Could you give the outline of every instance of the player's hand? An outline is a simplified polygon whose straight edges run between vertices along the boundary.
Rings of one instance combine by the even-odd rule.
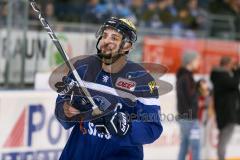
[[[79,111],[81,112],[79,113],[86,112],[92,110],[92,105],[89,100],[88,97],[86,97],[76,81],[66,76],[64,76],[61,82],[57,82],[55,85],[55,86],[57,89],[57,91],[68,104],[70,105]],[[92,97],[94,101],[101,111],[105,111],[106,109],[110,107],[111,103],[105,98],[101,96],[97,95],[93,96],[95,97]]]
[[[74,90],[75,94],[75,95],[81,93],[81,90],[79,86],[78,88],[78,84],[77,81],[74,80],[66,76],[65,75],[62,79],[62,81],[56,83],[55,86],[57,90],[56,91],[61,95],[71,95],[71,94]]]
[[[66,102],[65,102],[63,107],[65,116],[69,118],[71,118],[76,115],[80,114],[79,110],[76,109]]]
[[[92,122],[95,124],[96,130],[100,133],[114,135],[122,136],[126,135],[128,131],[129,131],[131,127],[131,122],[130,124],[129,118],[125,113],[121,112],[114,112],[102,117],[97,119]]]
[[[92,105],[89,100],[86,96],[78,95],[73,94],[71,97],[71,100],[69,102],[72,106],[81,112],[85,112],[91,110],[92,110]],[[98,106],[101,111],[105,111],[106,110],[110,107],[111,103],[110,103],[103,97],[99,96],[95,95],[97,96],[92,97],[94,102]],[[73,93],[75,93],[74,91]]]
[[[81,112],[86,112],[92,110],[92,105],[89,100],[88,97],[85,96],[81,88],[79,87],[78,82],[66,76],[64,76],[61,82],[57,82],[55,85],[56,89],[57,87],[57,92],[60,94],[67,103],[76,109]],[[105,98],[101,96],[97,95],[96,95],[93,97],[92,98],[95,103],[99,108],[101,111],[105,111],[106,110],[110,107],[111,103]]]
[[[56,89],[57,87],[57,92],[62,96],[66,103],[66,106],[71,106],[71,111],[66,110],[65,115],[69,115],[67,116],[70,117],[72,116],[71,112],[73,109],[73,108],[79,112],[74,111],[72,112],[77,113],[84,112],[90,110],[91,110],[92,106],[87,97],[84,96],[84,94],[82,94],[82,90],[81,89],[78,85],[77,81],[74,80],[66,76],[64,76],[61,82],[57,82],[55,85]],[[65,109],[67,108],[68,109],[70,107],[66,107]]]

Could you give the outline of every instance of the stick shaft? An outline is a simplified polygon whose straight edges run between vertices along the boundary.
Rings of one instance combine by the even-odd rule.
[[[70,70],[73,74],[74,78],[76,79],[84,93],[86,95],[93,106],[92,109],[95,110],[99,110],[98,106],[95,103],[90,94],[86,88],[85,85],[77,72],[75,68],[70,62],[70,60],[68,56],[62,47],[62,46],[59,41],[53,30],[52,30],[50,26],[46,20],[42,15],[40,10],[37,6],[36,2],[34,0],[30,0],[30,4],[33,10],[34,10],[38,17],[43,27],[47,32],[50,37],[61,55],[64,61]]]

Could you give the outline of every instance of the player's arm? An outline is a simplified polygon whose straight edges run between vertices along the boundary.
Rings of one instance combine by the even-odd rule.
[[[141,145],[151,143],[155,141],[161,134],[163,129],[160,120],[160,109],[159,102],[158,98],[144,98],[142,97],[137,100],[135,110],[136,108],[136,113],[132,114],[121,112],[113,112],[113,113],[93,121],[94,124],[99,133],[101,132],[113,135],[117,135],[112,138],[116,138],[120,145],[128,146],[137,145]]]
[[[66,101],[66,97],[58,95],[56,102],[55,113],[55,115],[58,120],[65,129],[69,129],[70,128],[76,124],[78,124],[76,123],[78,122],[73,119],[72,118],[77,115],[77,110],[70,105],[69,106],[67,99]]]
[[[147,86],[149,90],[148,91],[144,90],[141,95],[138,96],[135,107],[135,111],[134,114],[130,114],[129,117],[130,117],[129,122],[130,126],[131,126],[129,130],[125,135],[121,137],[116,137],[120,139],[119,140],[120,145],[124,146],[128,146],[139,145],[148,144],[153,142],[160,137],[161,133],[162,133],[163,129],[160,119],[160,103],[159,98],[158,89],[155,82],[151,76],[149,75],[145,75],[140,81],[139,79],[138,85],[140,82],[142,86]],[[152,84],[154,85],[149,85]]]
[[[56,83],[55,86],[56,87],[59,94],[56,101],[55,114],[56,117],[65,129],[71,128],[72,126],[76,124],[80,121],[80,117],[78,116],[81,111],[92,106],[88,103],[87,98],[83,95],[81,90],[77,85],[77,83],[70,72],[69,74],[68,72],[68,76],[63,77],[61,81]],[[82,78],[85,71],[83,67],[79,67],[78,70],[79,74]],[[76,64],[75,62],[75,67],[77,68]],[[81,104],[84,102],[85,105]]]
[[[129,133],[124,137],[123,138],[121,142],[122,144],[120,145],[139,145],[148,144],[153,142],[160,137],[161,134],[163,130],[163,128],[160,121],[160,111],[159,100],[156,98],[140,98],[137,102],[136,106],[138,119],[130,121],[131,124],[131,129]]]
[[[116,135],[111,138],[121,139],[117,140],[123,145],[130,146],[135,145],[139,145],[151,143],[157,139],[161,134],[163,129],[160,120],[160,109],[158,91],[156,86],[148,91],[142,91],[137,93],[141,93],[136,100],[134,111],[134,113],[121,112],[117,110],[116,111],[105,116],[94,120],[91,122],[94,123],[96,128],[99,133],[101,132],[113,135]],[[153,80],[152,78],[145,83],[140,80],[138,80],[144,84],[140,86],[140,88],[148,86],[148,82],[152,82]],[[149,76],[145,78],[142,79],[149,78]]]

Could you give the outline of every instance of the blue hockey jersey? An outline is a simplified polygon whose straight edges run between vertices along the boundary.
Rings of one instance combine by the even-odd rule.
[[[130,61],[122,68],[120,72],[111,74],[104,71],[101,67],[101,62],[97,56],[90,56],[86,58],[78,61],[74,64],[80,77],[83,79],[91,95],[105,97],[106,101],[105,102],[116,106],[120,106],[117,111],[126,112],[131,116],[131,128],[127,134],[122,137],[111,135],[98,133],[95,128],[93,123],[89,122],[85,122],[81,124],[77,121],[72,121],[65,117],[63,110],[64,99],[61,95],[57,96],[55,113],[56,117],[65,129],[69,129],[73,127],[73,129],[66,145],[61,155],[60,160],[139,160],[143,159],[143,145],[154,142],[161,134],[163,129],[159,118],[160,110],[157,87],[155,85],[154,80],[148,72],[141,66]],[[134,101],[130,100],[132,95],[135,99]],[[85,132],[80,128],[85,127]]]

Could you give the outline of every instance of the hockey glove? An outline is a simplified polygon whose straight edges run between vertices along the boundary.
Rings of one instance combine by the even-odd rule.
[[[60,94],[67,103],[75,108],[81,112],[84,112],[90,110],[92,107],[91,103],[89,101],[82,93],[82,91],[80,87],[78,87],[78,83],[72,79],[66,76],[64,76],[61,82],[57,82],[55,85],[56,88],[58,93]]]
[[[129,130],[130,130],[131,126],[131,124],[128,118],[127,114],[126,114],[122,112],[114,112],[102,117],[97,119],[92,122],[95,124],[96,129],[98,132],[99,133],[114,135],[122,136],[126,135]]]
[[[55,85],[56,88],[58,93],[61,95],[71,95],[74,90],[76,96],[78,94],[81,95],[82,95],[82,91],[81,90],[78,86],[78,85],[77,81],[75,81],[72,79],[66,76],[63,77],[61,82],[57,82]]]
[[[62,82],[57,82],[55,85],[56,89],[57,87],[57,92],[62,96],[65,101],[75,108],[81,112],[83,112],[88,111],[92,109],[92,105],[89,100],[84,94],[80,87],[78,87],[78,83],[72,79],[68,77],[65,76],[62,78]],[[106,98],[105,98],[101,96],[95,95],[96,96],[92,97],[94,101],[101,111],[105,111],[111,105]]]

